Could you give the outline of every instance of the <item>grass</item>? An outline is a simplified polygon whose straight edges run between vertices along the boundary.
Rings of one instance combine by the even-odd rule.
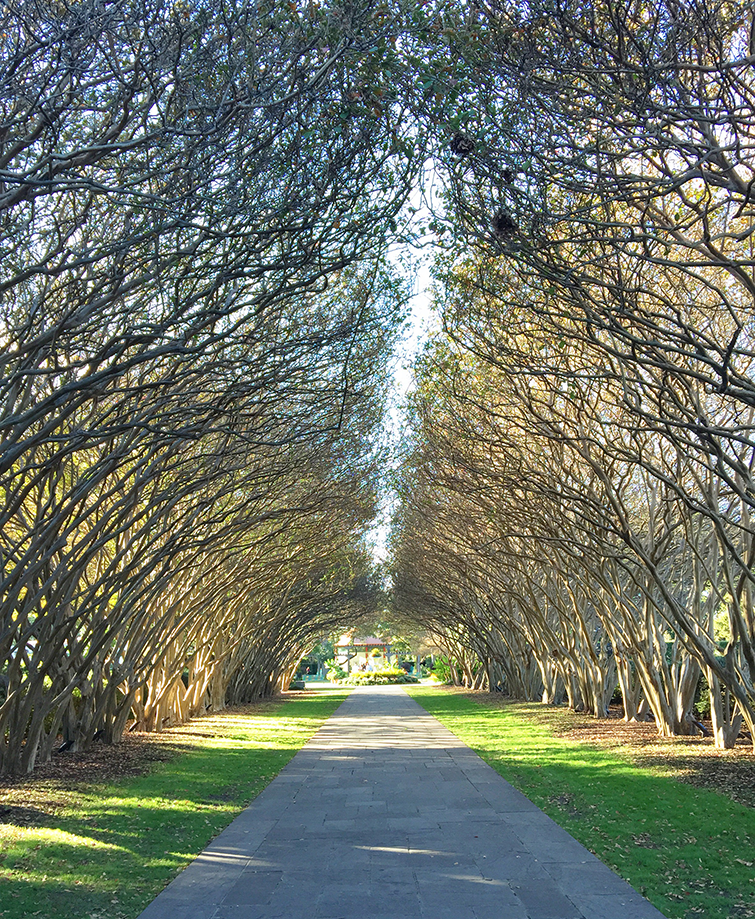
[[[31,813],[34,824],[22,826],[23,820],[0,824],[0,915],[6,919],[26,919],[33,916],[88,919],[131,919],[265,787],[347,695],[348,691],[316,691],[279,703],[268,703],[193,721],[188,727],[169,732],[169,737],[183,749],[145,774],[107,783],[47,781],[40,790],[32,781],[8,787],[0,799],[7,813]],[[34,803],[43,807],[18,807],[19,802]]]
[[[668,919],[744,919],[755,915],[755,811],[717,792],[682,784],[660,766],[639,767],[619,750],[609,750],[556,735],[552,719],[539,720],[536,706],[481,704],[466,697],[443,689],[421,686],[405,688],[408,693],[525,795],[651,901]]]

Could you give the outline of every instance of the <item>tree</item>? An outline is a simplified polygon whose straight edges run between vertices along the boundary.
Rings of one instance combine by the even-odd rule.
[[[444,9],[442,38],[449,64],[478,78],[462,84],[462,98],[435,137],[446,175],[446,210],[438,215],[451,239],[441,271],[449,335],[494,369],[496,384],[514,395],[514,427],[556,444],[557,468],[565,456],[579,474],[568,480],[567,496],[576,515],[609,536],[598,572],[621,566],[611,579],[613,595],[627,597],[622,567],[631,571],[632,607],[659,617],[651,633],[636,633],[636,644],[659,675],[643,687],[646,696],[679,678],[679,689],[694,682],[695,665],[726,687],[740,710],[723,717],[719,743],[732,743],[742,717],[753,722],[753,674],[751,592],[751,339],[750,128],[752,104],[749,13],[729,5],[604,3],[587,8],[577,4],[476,7],[473,24],[463,7]],[[656,704],[674,730],[683,729],[687,701],[675,703],[664,689]],[[712,625],[722,605],[731,625],[723,657]],[[562,502],[563,474],[550,486]]]

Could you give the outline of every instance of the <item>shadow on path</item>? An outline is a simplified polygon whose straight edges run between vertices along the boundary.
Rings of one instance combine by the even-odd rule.
[[[318,732],[256,800],[141,914],[140,919],[335,919],[661,919],[663,915],[489,767],[472,751],[396,686],[357,688]]]

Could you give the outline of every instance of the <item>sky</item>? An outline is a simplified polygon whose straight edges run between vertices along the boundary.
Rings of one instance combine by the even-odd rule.
[[[431,305],[431,282],[429,268],[429,259],[418,263],[409,306],[410,310],[406,331],[396,350],[393,369],[392,390],[389,400],[388,416],[386,420],[387,436],[392,449],[398,446],[406,419],[406,401],[413,382],[412,369],[416,357],[422,349],[436,322]],[[390,530],[390,517],[393,505],[393,495],[384,494],[378,519],[368,535],[368,542],[377,563],[387,560],[387,542]]]
[[[407,208],[406,237],[415,239],[416,247],[405,243],[396,246],[391,257],[398,271],[413,278],[407,327],[396,349],[393,365],[392,393],[389,399],[386,432],[393,457],[398,458],[398,448],[406,421],[406,402],[413,383],[413,365],[433,329],[437,327],[438,321],[432,307],[432,290],[431,267],[434,251],[435,235],[429,228],[435,209],[442,209],[440,199],[440,184],[434,164],[430,160],[425,164],[421,182]],[[390,519],[395,499],[389,491],[383,497],[378,518],[366,538],[377,563],[386,561],[388,553],[387,543],[390,531]]]

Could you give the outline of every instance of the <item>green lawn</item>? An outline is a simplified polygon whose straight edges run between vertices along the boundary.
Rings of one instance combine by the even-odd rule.
[[[722,794],[681,783],[658,769],[637,767],[618,750],[610,751],[554,735],[553,729],[535,717],[532,706],[511,705],[503,707],[481,704],[464,696],[433,687],[405,687],[407,692],[539,807],[634,886],[670,919],[735,919],[755,916],[755,810],[734,802]]]
[[[46,797],[54,802],[34,825],[26,827],[0,822],[0,916],[11,919],[34,916],[79,919],[131,919],[263,789],[349,693],[342,690],[317,690],[281,703],[266,704],[193,721],[187,749],[144,775],[105,785],[81,783],[69,788],[53,788]],[[23,800],[24,786],[13,789],[15,803]]]

